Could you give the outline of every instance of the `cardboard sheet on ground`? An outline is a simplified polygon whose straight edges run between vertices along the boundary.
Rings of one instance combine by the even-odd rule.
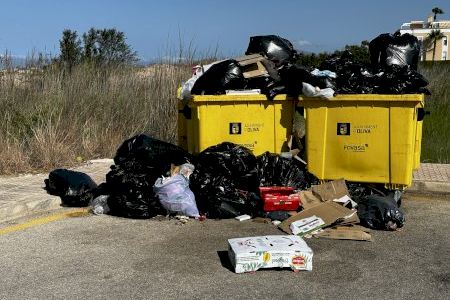
[[[371,241],[372,241],[371,235],[370,234],[359,229],[353,229],[350,227],[346,227],[336,226],[338,227],[328,228],[324,229],[323,231],[317,234],[315,234],[316,237],[323,238],[335,239],[344,240]]]
[[[350,195],[348,190],[344,179],[338,179],[340,180],[331,181],[320,185],[314,186],[311,189],[313,194],[317,197],[322,201],[326,201],[340,198],[346,195]]]
[[[290,227],[290,223],[309,217],[316,216],[321,218],[325,223],[325,227],[329,226],[336,223],[345,224],[358,223],[359,221],[355,210],[350,210],[335,202],[331,201],[327,201],[308,209],[302,211],[298,214],[291,217],[282,222],[279,226],[280,229],[289,234],[292,234]]]

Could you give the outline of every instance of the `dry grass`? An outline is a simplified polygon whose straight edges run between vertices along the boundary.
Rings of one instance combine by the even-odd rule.
[[[69,74],[50,68],[44,71],[31,68],[25,71],[4,71],[0,73],[0,174],[13,174],[40,171],[47,171],[57,167],[74,165],[81,160],[108,157],[112,157],[123,140],[138,133],[146,133],[163,140],[176,143],[177,110],[176,90],[180,82],[189,78],[192,64],[159,64],[146,69],[140,68],[98,69],[87,66],[79,66]],[[431,162],[449,163],[450,144],[449,99],[449,64],[422,66],[420,71],[429,79],[433,96],[427,100],[427,109],[431,111],[431,115],[426,117],[424,123],[422,161]]]
[[[54,69],[48,69],[44,72],[34,70],[18,73],[13,71],[3,72],[0,81],[0,146],[2,150],[0,154],[0,174],[20,173],[34,171],[45,171],[57,167],[74,165],[78,160],[113,156],[117,148],[123,140],[138,133],[147,133],[157,138],[170,142],[176,142],[176,102],[175,93],[178,85],[190,75],[190,67],[181,65],[155,65],[148,69],[132,68],[122,68],[102,70],[84,66],[77,67],[70,74]]]

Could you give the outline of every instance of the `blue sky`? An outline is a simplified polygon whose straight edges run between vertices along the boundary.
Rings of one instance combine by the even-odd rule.
[[[191,44],[198,54],[211,53],[217,47],[220,55],[227,56],[241,55],[245,52],[250,36],[257,35],[276,34],[288,39],[299,49],[313,52],[332,51],[342,48],[346,44],[358,44],[363,40],[371,40],[380,33],[393,32],[404,22],[412,20],[424,20],[435,6],[442,8],[446,13],[439,18],[450,19],[450,1],[406,0],[380,0],[374,1],[328,0],[298,1],[292,0],[240,0],[215,1],[197,0],[136,1],[96,0],[85,1],[53,0],[0,0],[0,50],[3,54],[6,49],[16,56],[25,56],[33,51],[56,55],[59,51],[59,41],[62,31],[67,28],[77,31],[80,35],[91,27],[102,28],[115,28],[126,33],[128,43],[136,50],[141,58],[148,60],[178,53],[180,36],[184,50]]]

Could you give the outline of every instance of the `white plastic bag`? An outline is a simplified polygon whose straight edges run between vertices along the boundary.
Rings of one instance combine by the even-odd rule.
[[[194,193],[189,189],[189,182],[186,177],[180,174],[176,174],[168,178],[158,178],[155,183],[153,187],[154,191],[158,197],[161,204],[164,208],[171,212],[179,213],[191,217],[199,217],[199,212],[196,205]]]
[[[302,92],[305,96],[310,97],[317,97],[331,99],[334,95],[334,90],[330,88],[325,88],[323,89],[317,88],[303,81],[302,86],[303,84]]]

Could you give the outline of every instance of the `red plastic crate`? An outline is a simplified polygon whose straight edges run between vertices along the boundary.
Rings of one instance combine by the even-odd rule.
[[[264,204],[263,209],[265,211],[293,211],[297,210],[300,205],[300,198],[298,194],[294,194],[294,189],[291,187],[278,187],[275,186],[271,187],[260,187],[260,195],[262,199]]]

